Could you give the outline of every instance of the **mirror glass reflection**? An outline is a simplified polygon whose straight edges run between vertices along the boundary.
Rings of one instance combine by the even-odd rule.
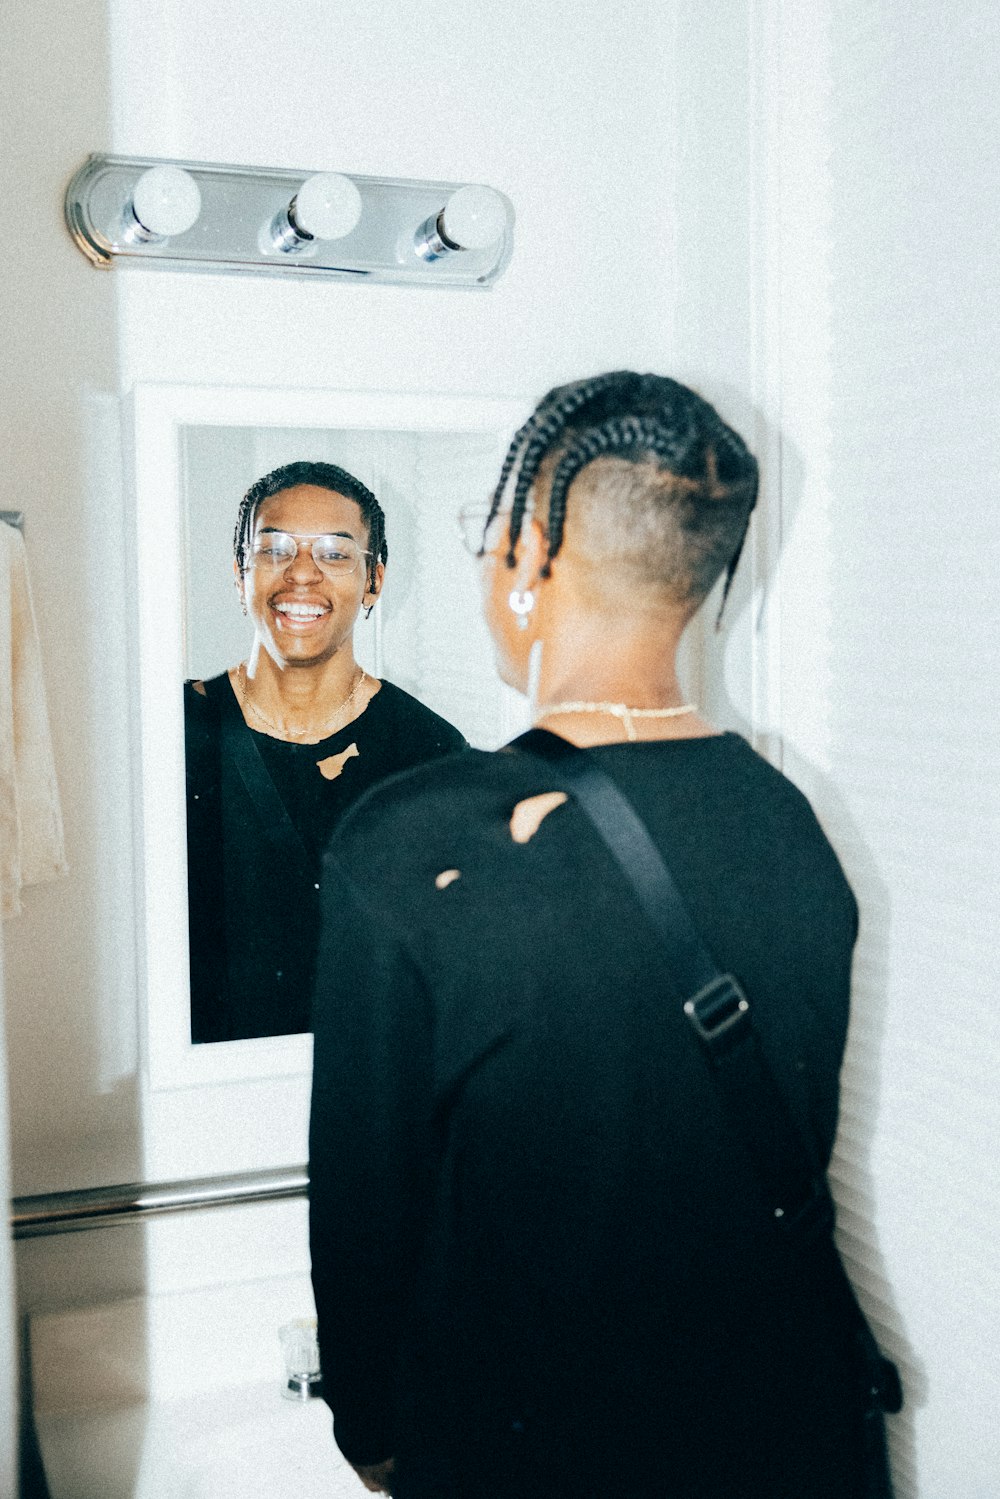
[[[473,743],[493,746],[507,736],[509,713],[476,603],[476,572],[462,546],[455,516],[464,504],[487,496],[497,468],[496,434],[191,427],[182,429],[185,579],[185,720],[191,1040],[199,1045],[308,1031],[323,848],[338,821],[370,787],[389,775]]]

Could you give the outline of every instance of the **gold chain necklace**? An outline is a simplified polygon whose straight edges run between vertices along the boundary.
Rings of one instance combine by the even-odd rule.
[[[575,713],[605,713],[613,715],[621,721],[624,727],[627,741],[637,740],[633,720],[637,718],[670,718],[684,716],[697,711],[697,706],[691,703],[667,708],[634,708],[623,703],[601,702],[566,701],[543,707],[536,717],[536,723],[544,717]]]
[[[299,728],[278,725],[266,716],[256,703],[249,697],[248,682],[245,664],[241,662],[237,669],[237,682],[241,701],[263,725],[281,739],[296,738],[306,734],[316,734],[317,738],[315,742],[319,742],[330,734],[345,709],[349,707],[367,677],[367,673],[363,668],[359,668],[359,675],[347,697],[340,703],[333,716],[317,729],[303,727]]]

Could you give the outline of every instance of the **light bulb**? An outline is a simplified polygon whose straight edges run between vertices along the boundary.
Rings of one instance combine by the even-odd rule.
[[[341,174],[329,172],[315,174],[307,179],[298,190],[288,213],[294,226],[305,235],[318,240],[334,240],[346,237],[355,229],[361,217],[362,201],[358,188],[350,178]]]
[[[168,238],[185,233],[195,224],[201,212],[201,194],[196,181],[190,173],[175,165],[161,165],[149,169],[140,176],[134,187],[131,203],[132,213],[139,227],[150,237]]]
[[[440,228],[444,241],[462,249],[473,250],[486,248],[500,239],[506,227],[507,217],[504,200],[500,193],[486,186],[470,185],[458,189],[449,199],[440,217]]]
[[[415,252],[421,259],[432,262],[458,252],[482,250],[499,243],[508,228],[510,206],[504,196],[495,190],[481,185],[468,185],[455,190],[442,208],[422,223],[410,243],[408,253]],[[400,250],[404,258],[407,251]]]
[[[316,173],[305,180],[289,203],[261,228],[257,243],[263,254],[307,255],[315,251],[315,241],[337,240],[348,236],[356,227],[362,215],[362,200],[358,188],[350,178],[338,173]]]

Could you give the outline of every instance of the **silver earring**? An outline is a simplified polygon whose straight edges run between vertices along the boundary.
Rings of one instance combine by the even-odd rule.
[[[535,597],[532,591],[515,589],[510,592],[508,600],[509,607],[517,619],[517,627],[521,630],[526,630],[528,626],[528,617],[535,604]]]
[[[543,647],[543,642],[541,638],[536,638],[530,647],[528,665],[527,695],[531,721],[533,725],[538,715],[538,703]]]

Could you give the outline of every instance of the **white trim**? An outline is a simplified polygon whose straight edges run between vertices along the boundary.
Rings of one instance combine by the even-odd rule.
[[[144,431],[173,431],[187,425],[281,428],[351,429],[460,432],[512,431],[532,407],[526,399],[353,390],[196,385],[144,382],[133,387],[133,406]]]

